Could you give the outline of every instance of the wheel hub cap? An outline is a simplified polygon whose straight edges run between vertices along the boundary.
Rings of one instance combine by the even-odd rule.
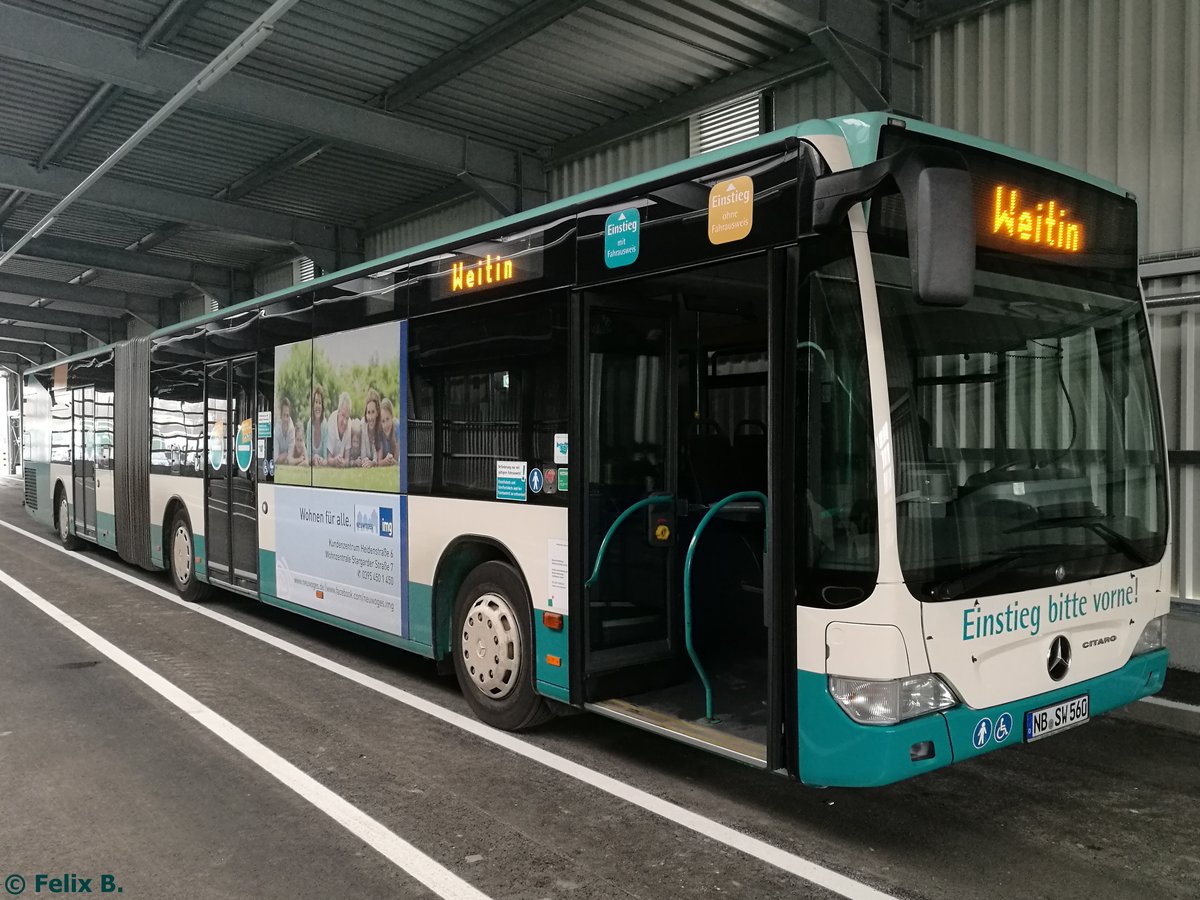
[[[521,657],[520,635],[513,610],[505,598],[495,593],[487,593],[476,599],[467,612],[461,637],[461,649],[464,664],[473,683],[481,693],[498,700],[507,696],[516,687]]]
[[[181,527],[176,530],[173,543],[173,556],[174,570],[179,583],[185,585],[190,581],[191,571],[191,552],[190,541],[186,529]]]

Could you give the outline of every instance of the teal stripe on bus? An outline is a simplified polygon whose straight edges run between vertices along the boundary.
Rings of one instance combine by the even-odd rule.
[[[1168,652],[1164,649],[1134,657],[1122,668],[1095,678],[1018,701],[982,709],[958,707],[945,712],[956,761],[961,761],[1005,747],[1018,745],[1023,742],[1025,713],[1082,695],[1088,695],[1090,718],[1158,692],[1162,687],[1166,672]],[[994,738],[994,724],[1003,713],[1008,713],[1012,721],[1012,733],[999,743]],[[985,718],[991,721],[990,735],[981,748],[975,748],[973,739],[979,723]]]
[[[97,512],[97,541],[100,546],[113,550],[117,550],[116,529],[115,517],[113,514]]]
[[[259,590],[261,595],[276,596],[276,581],[275,552],[259,548],[258,577]]]
[[[536,687],[539,693],[569,703],[569,617],[562,615],[563,628],[557,631],[546,627],[540,610],[533,610],[534,624]],[[546,660],[548,654],[559,658],[561,664],[555,667]]]
[[[408,581],[408,622],[411,640],[429,648],[432,656],[433,640],[433,621],[432,586],[420,583]]]
[[[163,546],[163,529],[161,525],[151,523],[149,527],[150,531],[150,554],[151,560],[154,564],[166,568],[165,557],[165,552]]]
[[[260,598],[263,602],[354,633],[410,651],[429,658],[433,658],[433,647],[391,634],[283,600],[277,597],[260,592]]]
[[[202,581],[208,581],[207,570],[207,564],[206,543],[204,535],[197,534],[193,534],[193,548],[195,560],[195,573]]]

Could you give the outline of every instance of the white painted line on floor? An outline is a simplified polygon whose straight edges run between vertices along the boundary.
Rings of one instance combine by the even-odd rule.
[[[494,729],[474,719],[452,711],[251,626],[199,605],[185,602],[170,592],[82,554],[68,552],[58,544],[1,520],[0,525],[183,607],[214,620],[283,651],[546,767],[552,769],[657,815],[667,820],[851,900],[896,900],[891,896],[863,883],[753,837],[532,744],[512,734]]]
[[[1200,714],[1200,706],[1194,705],[1153,696],[1142,698],[1140,702],[1148,703],[1154,705],[1195,714]]]
[[[5,585],[194,719],[214,734],[438,895],[449,900],[488,900],[487,896],[360,810],[227,720],[37,594],[0,569],[0,582]]]

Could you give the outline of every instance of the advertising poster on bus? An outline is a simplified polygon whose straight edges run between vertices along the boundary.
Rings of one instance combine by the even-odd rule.
[[[275,362],[274,456],[276,485],[295,485],[397,493],[400,488],[399,456],[400,398],[400,322],[390,322],[277,347]]]
[[[277,554],[276,559],[276,591],[280,599],[401,637],[407,635],[407,612],[403,598],[406,584],[405,526],[406,498],[388,494],[280,487],[275,493]]]

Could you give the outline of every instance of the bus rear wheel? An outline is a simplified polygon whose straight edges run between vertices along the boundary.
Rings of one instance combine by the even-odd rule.
[[[491,561],[480,565],[467,576],[456,598],[452,649],[459,686],[475,714],[486,724],[508,731],[520,731],[540,724],[553,716],[548,704],[534,689],[531,602],[516,569],[506,563]]]
[[[70,522],[70,511],[65,491],[60,488],[58,494],[56,522],[57,532],[61,545],[69,551],[77,549],[79,545],[78,539],[71,533]]]
[[[209,586],[197,578],[195,568],[194,540],[189,519],[182,510],[175,514],[171,525],[168,552],[169,569],[175,589],[182,599],[191,602],[199,602],[208,595]]]

